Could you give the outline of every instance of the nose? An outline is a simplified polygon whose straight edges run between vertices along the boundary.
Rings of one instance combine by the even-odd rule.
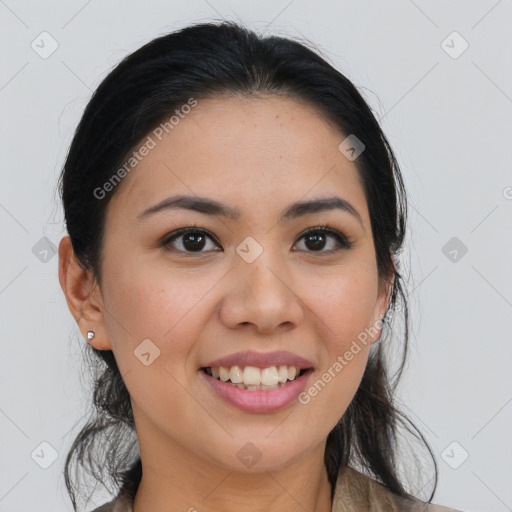
[[[283,265],[277,265],[276,259],[270,257],[265,250],[254,262],[248,263],[242,260],[236,262],[234,267],[230,273],[230,279],[227,292],[222,301],[220,309],[220,318],[227,327],[234,329],[250,326],[255,330],[261,333],[270,333],[280,329],[292,329],[300,324],[304,315],[302,303],[293,288],[293,284],[289,271],[285,270]]]

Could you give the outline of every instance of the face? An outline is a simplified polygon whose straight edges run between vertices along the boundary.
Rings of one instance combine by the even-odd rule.
[[[361,381],[371,344],[379,338],[380,331],[374,328],[386,310],[389,289],[380,291],[368,207],[355,165],[337,149],[344,137],[311,107],[286,97],[264,96],[244,99],[230,97],[202,100],[159,140],[153,135],[156,145],[123,180],[108,206],[103,253],[103,281],[98,297],[97,335],[90,343],[101,349],[112,349],[129,392],[139,436],[153,439],[212,464],[243,470],[239,453],[250,441],[263,456],[255,466],[258,470],[284,467],[321,445],[347,408]],[[260,408],[223,399],[201,368],[218,359],[245,351],[264,353],[283,350],[308,361],[310,369],[284,405],[268,391],[241,390],[226,383],[239,394],[260,393]],[[142,213],[176,195],[205,198],[237,211],[239,216],[175,206]],[[350,204],[356,214],[340,207],[294,210],[283,217],[293,203],[336,197]],[[314,230],[318,225],[328,225],[329,232]],[[192,228],[188,234],[176,233],[181,228]],[[361,334],[370,332],[362,343]]]

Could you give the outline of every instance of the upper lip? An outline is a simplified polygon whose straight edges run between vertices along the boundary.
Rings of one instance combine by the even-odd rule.
[[[313,367],[313,364],[308,360],[290,352],[286,351],[261,352],[251,351],[245,351],[232,354],[210,362],[202,366],[202,368],[210,367],[228,367],[236,365],[243,367],[247,366],[251,366],[259,368],[265,368],[273,366],[281,366],[283,365],[296,367],[300,369],[308,369]]]

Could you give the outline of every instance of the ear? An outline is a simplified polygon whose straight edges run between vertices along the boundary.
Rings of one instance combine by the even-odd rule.
[[[382,328],[382,320],[387,310],[392,294],[395,276],[394,269],[395,271],[395,256],[392,254],[393,269],[385,282],[379,282],[377,301],[376,301],[372,323],[368,326],[370,344],[376,343],[380,339]]]
[[[71,313],[77,322],[80,330],[85,339],[94,347],[101,350],[112,350],[111,344],[105,328],[103,300],[100,289],[91,271],[85,270],[79,262],[74,252],[69,236],[64,236],[59,245],[59,281]],[[92,330],[96,334],[91,340],[87,340],[87,332]]]

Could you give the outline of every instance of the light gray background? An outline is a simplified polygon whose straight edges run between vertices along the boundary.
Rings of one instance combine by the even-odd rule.
[[[0,0],[0,44],[3,62],[0,70],[1,150],[0,221],[1,225],[0,308],[1,345],[0,446],[1,451],[0,512],[71,511],[62,476],[64,459],[86,409],[80,378],[80,338],[57,281],[57,257],[50,252],[45,263],[33,253],[33,247],[45,236],[56,246],[64,234],[62,212],[54,189],[73,131],[93,90],[120,59],[154,37],[193,22],[225,18],[242,20],[254,28],[284,35],[303,36],[315,43],[338,69],[354,81],[377,114],[401,164],[410,196],[409,235],[403,265],[409,269],[413,332],[410,363],[399,396],[434,448],[440,471],[440,481],[434,502],[468,511],[497,512],[512,510],[512,406],[510,321],[512,310],[512,174],[511,170],[512,82],[512,1],[341,1],[269,0],[249,2],[219,0],[171,1],[46,1]],[[55,52],[45,60],[30,47],[45,30],[59,43]],[[468,250],[453,262],[443,248],[455,236]],[[49,443],[57,451],[57,459],[45,470],[35,460],[51,462],[51,450],[41,442]],[[469,43],[468,49],[455,59],[462,43],[451,35],[455,30]],[[466,451],[470,455],[458,469],[451,468],[460,460]]]

